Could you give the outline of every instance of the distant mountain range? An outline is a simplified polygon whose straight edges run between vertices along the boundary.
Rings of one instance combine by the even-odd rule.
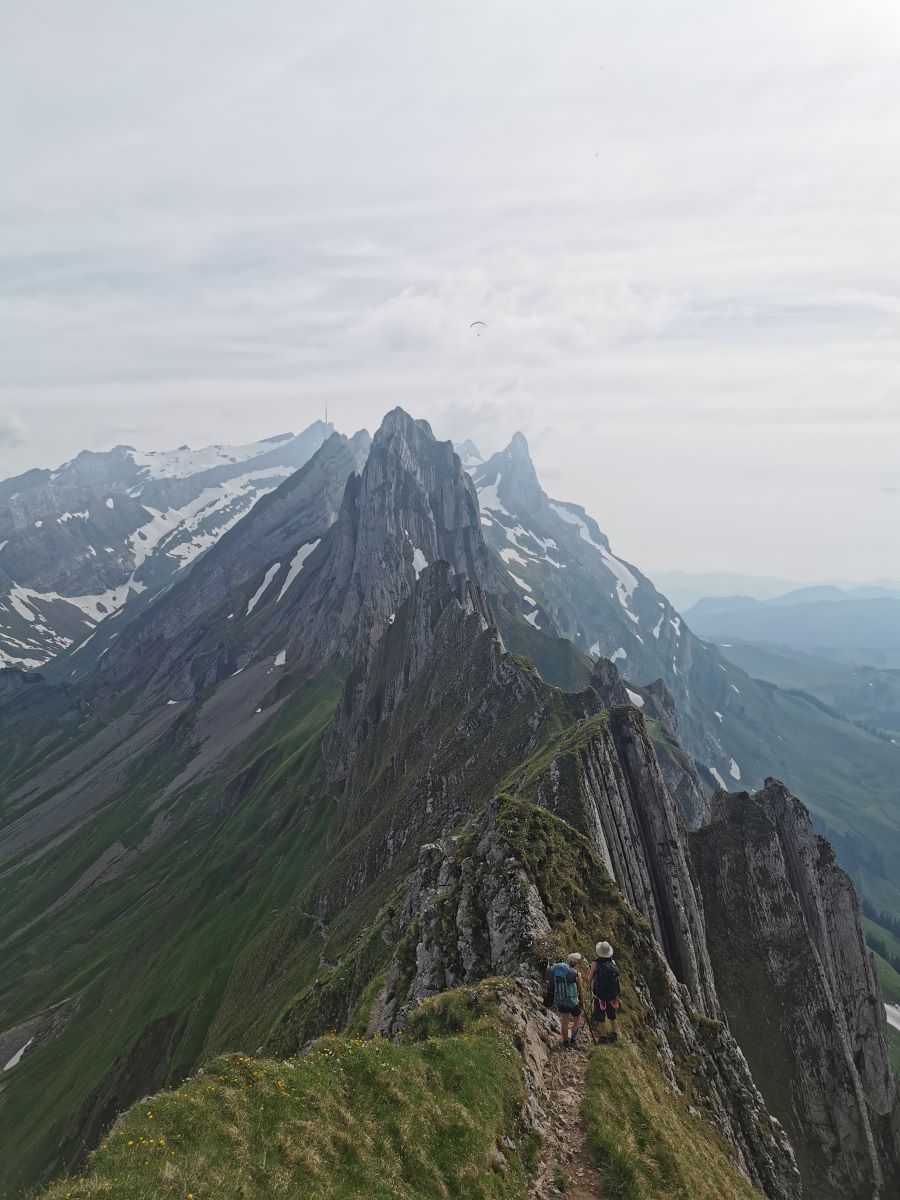
[[[244,516],[257,501],[305,463],[333,431],[331,426],[317,421],[298,436],[289,433],[244,446],[212,446],[195,451],[186,446],[166,452],[142,452],[125,445],[104,453],[84,452],[56,470],[33,470],[0,483],[0,666],[39,667],[93,630],[100,621],[142,596],[145,600],[170,583]]]
[[[769,600],[821,587],[828,591],[835,589],[844,594],[885,592],[900,594],[900,580],[874,580],[862,585],[830,580],[820,584],[808,585],[772,576],[757,576],[739,573],[671,571],[656,570],[652,574],[657,584],[679,610],[685,613],[701,600],[707,598],[742,597],[758,600]]]
[[[685,617],[700,635],[719,639],[728,638],[803,651],[831,661],[893,669],[900,668],[900,590],[874,586],[843,589],[832,586],[818,586],[798,589],[764,601],[744,596],[706,597],[685,612]]]

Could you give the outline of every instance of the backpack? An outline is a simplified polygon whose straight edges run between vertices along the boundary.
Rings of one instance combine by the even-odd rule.
[[[577,981],[577,973],[566,963],[557,963],[551,970],[554,987],[554,1006],[558,1008],[575,1008],[579,1004]]]
[[[608,1001],[618,998],[620,989],[619,984],[619,970],[613,959],[596,959],[592,985],[592,990],[595,997],[604,1001]]]

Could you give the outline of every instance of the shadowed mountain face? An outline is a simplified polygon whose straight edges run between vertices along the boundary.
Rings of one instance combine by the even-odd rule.
[[[14,1190],[77,1163],[121,1109],[159,1086],[178,1082],[211,1054],[237,1047],[288,1055],[335,1025],[398,1031],[417,1000],[456,983],[513,971],[535,989],[547,955],[578,929],[585,944],[611,929],[626,968],[636,1048],[727,1145],[734,1165],[771,1199],[800,1196],[794,1153],[730,1028],[716,965],[727,952],[719,910],[707,910],[701,874],[667,779],[696,779],[676,733],[680,706],[663,683],[635,690],[621,657],[590,675],[590,657],[550,633],[570,622],[597,638],[601,609],[641,646],[657,595],[642,576],[613,556],[599,530],[573,507],[545,500],[535,479],[479,481],[481,500],[450,444],[436,441],[428,425],[395,409],[372,439],[331,437],[304,467],[256,506],[192,571],[96,651],[92,645],[41,680],[16,671],[0,673],[0,1014],[0,1043],[15,1060],[0,1092],[1,1183]],[[854,1156],[840,1182],[858,1192],[896,1169],[889,1131],[896,1112],[872,1004],[871,1035],[842,1129],[875,1152]],[[812,978],[825,936],[850,983],[847,992],[821,989],[820,1028],[839,1036],[839,1006],[872,990],[872,969],[843,880],[824,870],[816,877],[820,904],[845,914],[797,945],[803,968]],[[808,1070],[793,1069],[802,1139],[809,1131],[804,1114],[822,1108],[833,1055],[824,1051]],[[568,579],[532,609],[519,602],[512,548],[537,584],[547,569]],[[793,870],[775,900],[805,908],[805,880]],[[566,662],[575,684],[563,690],[534,664]],[[763,871],[754,872],[748,904],[761,908],[769,897]],[[574,611],[593,579],[596,593],[589,617]],[[866,1097],[877,1103],[882,1130],[874,1144]],[[526,639],[536,655],[513,653],[507,632]],[[842,1195],[829,1175],[822,1197]]]
[[[173,580],[248,512],[255,502],[304,464],[332,432],[332,427],[318,421],[298,436],[289,434],[241,447],[212,446],[196,452],[185,446],[173,451],[143,453],[123,445],[105,453],[84,452],[55,471],[35,470],[0,483],[0,666],[38,667],[69,646],[82,641],[99,622],[139,596],[150,597]]]

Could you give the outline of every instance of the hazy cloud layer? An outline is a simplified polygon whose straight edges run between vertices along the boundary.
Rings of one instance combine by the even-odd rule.
[[[38,2],[5,7],[0,55],[0,139],[5,167],[0,199],[0,475],[61,461],[83,447],[245,440],[305,425],[328,406],[340,428],[373,427],[385,409],[400,402],[448,436],[470,436],[489,451],[523,428],[548,487],[589,507],[624,555],[643,565],[850,578],[897,574],[900,549],[900,8],[875,0],[855,3],[622,0],[343,3],[337,11],[279,0],[256,3]]]

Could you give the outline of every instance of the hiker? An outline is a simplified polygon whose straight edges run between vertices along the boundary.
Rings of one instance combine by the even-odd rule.
[[[617,1040],[618,1033],[617,1022],[620,1009],[620,993],[619,970],[613,959],[613,949],[608,941],[600,941],[595,946],[596,959],[589,969],[588,979],[592,990],[594,1018],[601,1023],[601,1029],[605,1029],[605,1022],[609,1019],[609,1032],[608,1039],[602,1032],[598,1040],[613,1042]]]
[[[582,955],[576,952],[569,955],[565,961],[560,961],[547,970],[548,996],[551,985],[553,990],[552,1005],[559,1015],[562,1035],[562,1047],[567,1049],[575,1047],[578,1034],[583,1024],[584,1004],[584,993],[581,973],[577,970],[578,964],[582,962]]]

